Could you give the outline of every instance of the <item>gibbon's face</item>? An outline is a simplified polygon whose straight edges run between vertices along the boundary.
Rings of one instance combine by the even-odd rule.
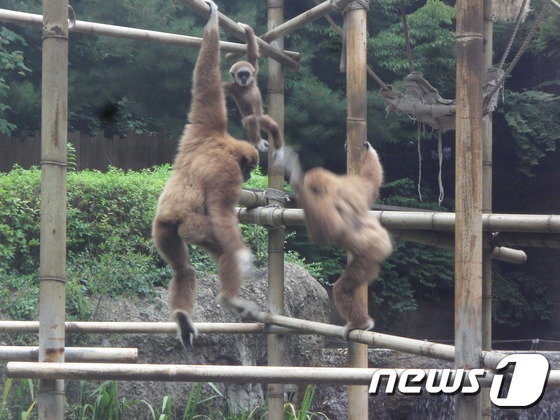
[[[248,86],[255,78],[254,74],[255,72],[254,68],[247,62],[239,62],[234,64],[230,70],[231,75],[236,84],[242,87]]]
[[[240,68],[234,75],[234,79],[237,84],[243,87],[247,86],[252,82],[254,78],[252,72],[247,68]]]

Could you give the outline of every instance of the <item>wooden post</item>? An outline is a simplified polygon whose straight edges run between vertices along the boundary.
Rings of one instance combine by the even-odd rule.
[[[483,27],[483,0],[457,0],[457,19],[456,120],[456,195],[455,298],[455,366],[467,369],[478,368],[481,364],[480,358],[482,343],[482,249],[483,245],[482,228],[482,152],[483,134],[482,111]],[[456,419],[472,420],[481,418],[481,397],[458,394],[455,399]]]
[[[367,77],[366,73],[367,59],[366,53],[367,31],[367,12],[362,2],[352,2],[344,16],[347,31],[346,36],[347,67],[346,76],[347,87],[346,91],[347,101],[347,173],[354,174],[359,172],[361,160],[364,148],[363,144],[367,139]],[[350,386],[348,392],[348,420],[362,420],[368,418],[368,388],[361,386]],[[351,367],[368,368],[368,353],[366,345],[350,343],[348,347],[348,362]],[[357,292],[367,308],[368,296],[368,286],[363,286]]]
[[[41,176],[41,223],[40,246],[39,351],[39,362],[64,362],[65,332],[65,276],[66,254],[66,169],[68,60],[68,0],[43,0],[42,64]],[[62,419],[64,414],[64,381],[56,379],[47,379],[39,381],[38,400],[38,414],[40,420],[49,420]]]
[[[268,310],[273,314],[284,315],[284,226],[280,225],[269,229],[268,234]],[[269,106],[268,113],[278,124],[281,131],[284,132],[284,69],[281,63],[268,59],[268,92]],[[268,420],[282,420],[284,416],[284,384],[269,384],[267,388]],[[267,336],[268,352],[268,366],[281,366],[285,364],[285,337],[280,334]],[[284,22],[284,0],[268,0],[267,4],[268,30],[272,30]],[[272,154],[273,150],[272,143],[269,139],[270,145],[268,155],[268,173],[269,177],[268,186],[279,191],[284,189],[284,176],[283,169],[273,164]],[[284,42],[281,37],[271,43],[276,49],[283,50]],[[272,204],[283,205],[278,202]]]
[[[489,351],[492,349],[492,257],[491,250],[486,249],[483,251],[482,270],[482,349]],[[492,147],[493,143],[492,132],[492,112],[490,112],[483,118],[483,125],[484,135],[483,139],[482,194],[482,213],[492,213],[492,169],[493,164]],[[484,66],[482,67],[483,73],[481,77],[485,78],[487,69],[493,66],[493,23],[492,0],[484,0],[483,11],[484,26],[483,27],[483,54]],[[492,419],[492,404],[489,397],[489,390],[484,388],[481,392],[482,400],[482,417],[488,419]]]

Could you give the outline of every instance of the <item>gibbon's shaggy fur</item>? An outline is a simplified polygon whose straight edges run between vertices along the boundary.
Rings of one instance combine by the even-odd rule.
[[[212,1],[206,0],[212,11],[204,31],[203,40],[193,75],[192,101],[187,124],[181,139],[172,174],[159,198],[157,210],[153,224],[152,235],[158,250],[173,269],[173,278],[169,286],[171,315],[178,325],[178,336],[184,346],[191,345],[197,332],[192,321],[195,293],[195,272],[189,261],[187,244],[194,244],[203,248],[216,259],[222,284],[220,299],[240,310],[247,308],[242,301],[236,297],[242,278],[252,267],[253,256],[243,241],[234,207],[237,202],[243,180],[249,178],[251,170],[258,164],[259,157],[256,148],[247,142],[238,140],[229,135],[226,130],[227,118],[224,92],[222,88],[217,7]]]
[[[366,142],[360,174],[340,176],[321,168],[313,168],[303,175],[297,154],[291,149],[287,147],[282,163],[297,194],[298,200],[304,211],[307,229],[312,242],[320,244],[334,243],[349,251],[348,267],[334,285],[334,301],[340,313],[348,323],[345,328],[347,333],[353,329],[370,329],[374,327],[374,321],[368,314],[367,308],[356,295],[358,286],[370,283],[378,277],[381,263],[392,253],[391,241],[387,232],[380,224],[378,219],[368,213],[369,209],[378,196],[379,189],[383,181],[383,170],[377,154],[369,142]]]
[[[238,61],[231,67],[230,71],[233,81],[222,84],[227,95],[233,98],[238,107],[242,117],[242,123],[247,132],[249,141],[261,151],[266,151],[268,148],[268,142],[260,137],[261,128],[269,132],[275,151],[275,155],[281,152],[284,142],[282,134],[277,123],[269,116],[263,113],[262,97],[257,82],[259,50],[255,35],[253,29],[248,25],[239,23],[245,30],[247,41],[247,47],[248,51],[247,56],[248,61]]]

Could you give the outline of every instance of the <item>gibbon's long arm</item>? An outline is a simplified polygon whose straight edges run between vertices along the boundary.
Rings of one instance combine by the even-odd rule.
[[[256,36],[251,26],[247,25],[244,25],[245,29],[246,38],[247,46],[247,61],[253,66],[255,70],[255,74],[258,73],[259,68],[258,65],[258,58],[260,57],[259,48],[258,44],[256,40]]]
[[[210,16],[204,30],[202,44],[194,71],[193,79],[192,98],[190,111],[188,117],[189,123],[203,125],[206,130],[211,130],[221,133],[225,133],[227,128],[227,118],[225,97],[222,85],[220,62],[219,31],[217,6],[213,2],[207,1],[211,9]]]

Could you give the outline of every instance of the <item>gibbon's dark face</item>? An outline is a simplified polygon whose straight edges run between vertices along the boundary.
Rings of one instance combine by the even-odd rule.
[[[253,76],[252,71],[246,68],[241,68],[234,74],[234,78],[237,84],[244,87],[244,86],[248,86],[252,81],[253,80]]]

